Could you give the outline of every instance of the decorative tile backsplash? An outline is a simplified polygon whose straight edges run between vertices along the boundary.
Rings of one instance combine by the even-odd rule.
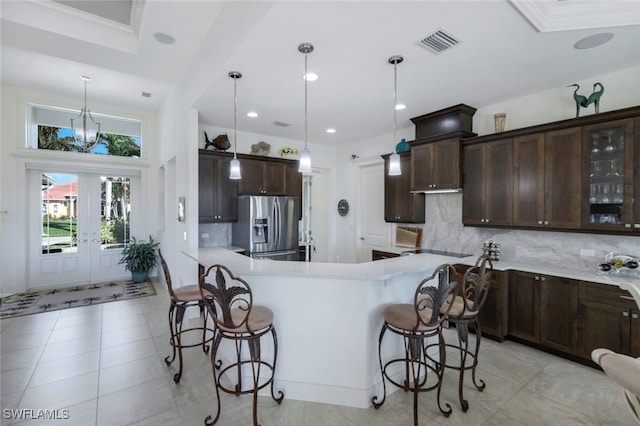
[[[608,252],[614,252],[640,256],[640,237],[603,235],[545,231],[466,227],[462,226],[462,194],[426,194],[426,222],[423,226],[422,248],[426,248],[477,255],[482,254],[482,243],[490,239],[500,244],[500,259],[530,263],[538,263],[575,269],[594,269]],[[596,257],[580,257],[580,249],[594,250]]]

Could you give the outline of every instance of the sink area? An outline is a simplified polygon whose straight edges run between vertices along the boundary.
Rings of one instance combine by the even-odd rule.
[[[459,253],[446,251],[427,249],[416,249],[414,250],[408,250],[401,253],[402,256],[406,256],[415,254],[419,254],[423,253],[454,257],[461,258],[468,257],[472,255],[470,254]]]

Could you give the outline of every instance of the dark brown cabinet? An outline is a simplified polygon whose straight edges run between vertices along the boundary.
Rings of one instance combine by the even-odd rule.
[[[512,190],[513,168],[513,144],[511,139],[507,139],[483,144],[468,145],[463,148],[463,181],[464,185],[462,218],[465,225],[490,225],[507,226],[512,224]]]
[[[385,259],[397,257],[400,257],[401,255],[397,253],[394,253],[376,250],[372,250],[372,261],[382,260]]]
[[[570,354],[575,354],[577,350],[578,300],[578,282],[567,278],[540,275],[540,301],[541,305],[540,312],[540,343],[544,346]]]
[[[509,334],[527,341],[538,344],[570,354],[575,354],[577,347],[577,333],[578,313],[577,300],[578,286],[577,281],[565,278],[519,271],[511,271],[509,281]]]
[[[604,348],[635,357],[640,357],[640,311],[629,293],[615,286],[602,285],[584,282],[579,283],[578,304],[580,328],[578,335],[578,345],[579,355],[590,360],[592,350],[598,348]]]
[[[582,141],[581,128],[575,127],[537,134],[533,134],[514,138],[514,190],[513,225],[527,227],[541,227],[563,229],[578,229],[581,224],[581,153]]]
[[[509,275],[508,306],[508,329],[509,335],[514,336],[533,343],[540,343],[540,276],[532,273],[517,271],[511,271]]]
[[[482,336],[488,336],[498,340],[503,341],[507,334],[508,320],[507,315],[508,309],[508,298],[507,279],[504,278],[505,272],[493,270],[489,289],[484,303],[479,312],[479,321],[481,325]],[[469,266],[459,264],[455,265],[457,272],[466,272]]]
[[[418,223],[425,223],[425,195],[422,193],[412,193],[410,189],[411,175],[411,157],[409,152],[400,154],[400,161],[402,174],[398,176],[389,176],[389,155],[383,156],[385,163],[384,190],[385,222]]]
[[[263,159],[259,158],[251,159],[242,157],[241,160],[241,168],[242,178],[238,183],[238,195],[287,195],[287,164],[280,161],[273,161],[267,157]]]
[[[634,140],[634,119],[628,118],[583,127],[583,164],[582,173],[585,183],[583,189],[582,202],[582,227],[586,229],[609,230],[628,232],[640,231],[640,218],[634,210],[634,198],[637,198],[639,191],[634,183],[638,178],[638,162],[637,145]]]
[[[448,139],[425,143],[418,140],[412,142],[411,153],[411,191],[425,191],[457,189],[461,188],[461,140],[458,138],[450,138]]]
[[[211,151],[199,150],[199,185],[198,189],[199,197],[198,205],[199,211],[199,223],[225,222],[237,221],[237,181],[229,179],[231,155],[230,154]]]

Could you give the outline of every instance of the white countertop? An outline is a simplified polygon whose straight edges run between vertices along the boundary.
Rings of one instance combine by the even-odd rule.
[[[457,263],[460,259],[451,257],[428,254],[420,254],[357,264],[289,261],[277,261],[265,259],[255,259],[221,248],[202,248],[191,250],[184,250],[184,254],[196,261],[207,266],[219,263],[227,266],[239,275],[297,276],[332,279],[365,280],[384,280],[394,277],[417,272],[431,270],[434,266],[445,263]]]
[[[183,251],[184,254],[196,261],[208,266],[218,263],[225,264],[238,274],[253,275],[282,276],[300,276],[317,278],[359,280],[386,280],[393,277],[429,270],[435,265],[444,263],[472,265],[476,262],[476,255],[465,258],[450,257],[431,254],[419,254],[356,264],[314,262],[280,261],[253,259],[222,247],[212,247]],[[620,286],[630,282],[640,284],[640,278],[621,276],[613,273],[605,274],[595,271],[573,269],[501,260],[493,263],[494,269],[500,271],[514,270],[555,276],[604,284]],[[407,250],[406,248],[398,247],[398,252]],[[388,251],[386,247],[380,250]]]

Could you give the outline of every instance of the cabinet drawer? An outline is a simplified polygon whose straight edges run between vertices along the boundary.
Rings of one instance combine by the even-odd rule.
[[[613,285],[601,284],[584,282],[580,282],[578,293],[579,298],[603,303],[607,303],[622,307],[631,308],[638,308],[633,298],[629,292]]]

